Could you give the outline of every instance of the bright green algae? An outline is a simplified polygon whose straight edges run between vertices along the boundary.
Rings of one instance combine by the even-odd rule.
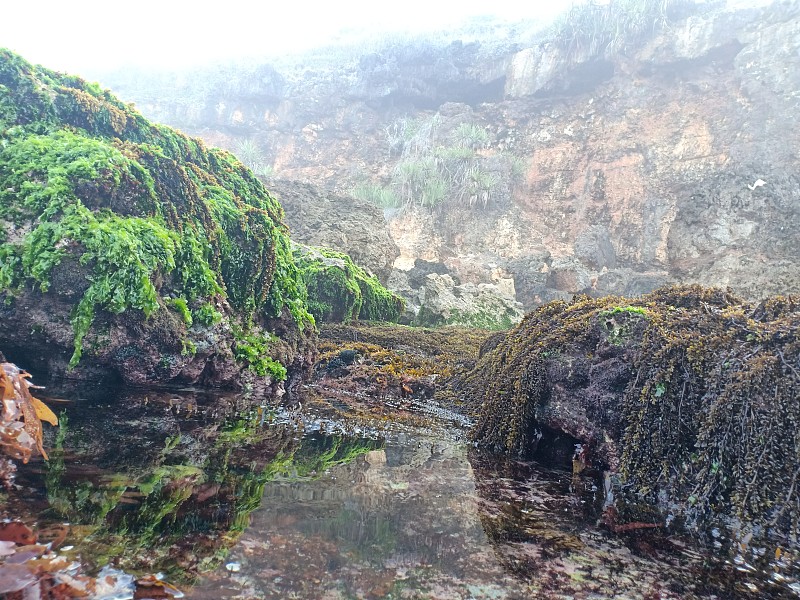
[[[309,309],[319,321],[330,322],[349,322],[359,320],[397,322],[405,307],[403,299],[384,288],[376,278],[354,263],[350,257],[343,253],[321,248],[307,248],[299,246],[295,249],[295,261],[299,267],[302,280],[308,291]]]
[[[203,324],[215,321],[214,298],[225,298],[246,330],[262,317],[278,317],[286,310],[300,331],[314,323],[306,308],[306,294],[292,256],[281,207],[256,177],[231,154],[204,145],[170,128],[150,123],[137,112],[94,84],[32,65],[7,50],[0,50],[0,279],[0,286],[10,295],[25,286],[37,286],[43,292],[50,290],[54,268],[75,265],[85,275],[70,320],[75,336],[71,366],[80,361],[83,340],[99,309],[117,314],[134,308],[148,316],[165,306],[164,296],[178,297],[169,303],[190,325],[194,306]]]

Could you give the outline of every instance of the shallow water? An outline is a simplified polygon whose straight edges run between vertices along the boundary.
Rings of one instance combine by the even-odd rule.
[[[18,474],[26,499],[7,508],[21,518],[35,516],[40,527],[68,521],[71,530],[60,552],[81,563],[85,572],[95,573],[106,564],[136,575],[160,572],[192,598],[297,598],[320,599],[378,598],[481,599],[568,598],[733,598],[798,597],[792,587],[798,576],[797,564],[788,552],[755,566],[757,556],[710,550],[672,532],[646,530],[614,534],[598,524],[598,483],[590,477],[573,478],[571,472],[479,454],[457,438],[409,428],[360,429],[305,413],[260,407],[234,396],[224,398],[187,391],[65,391],[76,400],[66,405],[66,424],[48,438],[52,461],[33,463]],[[113,593],[124,598],[131,590],[122,586]]]
[[[203,578],[192,593],[197,598],[418,598],[441,599],[606,598],[689,598],[778,597],[784,594],[777,586],[760,587],[765,583],[690,549],[683,541],[656,534],[616,536],[597,527],[590,480],[573,481],[570,473],[550,470],[530,463],[506,462],[472,454],[463,444],[403,435],[345,465],[337,466],[313,482],[273,481],[266,487],[261,508],[253,513],[251,523],[229,555],[228,570],[224,566]]]

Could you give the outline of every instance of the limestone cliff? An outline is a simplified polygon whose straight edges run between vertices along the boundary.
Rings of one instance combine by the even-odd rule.
[[[592,6],[596,14],[571,14],[558,31],[525,37],[506,31],[502,42],[461,32],[446,40],[420,39],[364,51],[354,50],[233,72],[223,79],[210,71],[193,73],[174,86],[174,78],[108,74],[103,81],[137,103],[146,114],[196,133],[212,143],[233,148],[244,139],[255,143],[278,176],[307,179],[336,190],[351,190],[365,184],[406,195],[389,201],[388,226],[401,254],[397,265],[408,269],[417,258],[443,262],[463,283],[500,283],[527,307],[578,292],[636,294],[666,282],[692,282],[727,287],[748,298],[799,291],[800,179],[796,173],[800,132],[795,120],[800,86],[800,7],[794,2],[762,2],[760,8],[734,9],[721,2],[672,2],[655,33],[650,25],[625,38],[598,28],[589,37],[577,34],[579,17],[593,26],[608,18],[607,8]],[[410,151],[419,152],[419,131],[427,127],[432,162],[461,158],[484,170],[483,183],[465,178],[442,194],[405,188],[397,173]],[[458,135],[470,130],[480,133],[467,143]]]

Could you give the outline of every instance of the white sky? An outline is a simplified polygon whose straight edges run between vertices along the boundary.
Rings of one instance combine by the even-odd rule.
[[[0,47],[7,47],[30,61],[53,69],[76,73],[129,65],[152,66],[186,66],[228,58],[298,51],[324,44],[342,29],[407,30],[437,30],[458,24],[464,17],[491,14],[505,18],[535,17],[549,19],[569,5],[571,0],[447,0],[337,0],[319,1],[297,0],[270,1],[218,0],[214,2],[177,0],[19,0],[3,3],[0,13]]]

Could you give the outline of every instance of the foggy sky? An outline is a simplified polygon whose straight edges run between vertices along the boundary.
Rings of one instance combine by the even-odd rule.
[[[433,0],[406,0],[391,2],[368,0],[253,2],[234,0],[212,3],[163,0],[120,2],[113,0],[30,0],[5,4],[0,17],[0,47],[7,47],[32,62],[54,69],[77,73],[130,65],[153,67],[189,66],[232,58],[296,52],[328,43],[343,31],[431,31],[458,25],[464,18],[490,14],[506,19],[529,18],[548,20],[570,5],[570,0],[551,0],[545,3],[515,0],[467,0],[440,2]]]

